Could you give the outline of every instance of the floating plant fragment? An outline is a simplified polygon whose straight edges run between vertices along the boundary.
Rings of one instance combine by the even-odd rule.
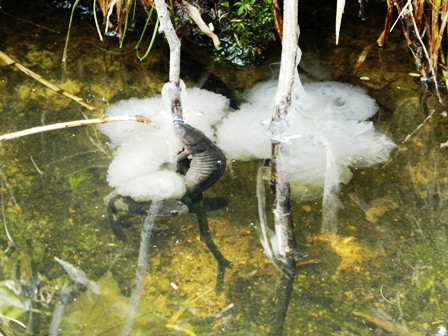
[[[77,283],[85,286],[93,292],[94,294],[99,295],[101,292],[99,288],[95,282],[91,280],[88,279],[86,273],[80,269],[67,262],[60,259],[56,257],[53,258],[64,268],[64,269],[72,280]]]
[[[63,319],[60,328],[60,334],[71,335],[71,331],[76,330],[78,335],[123,335],[124,327],[129,314],[130,304],[130,299],[122,295],[120,289],[111,272],[108,272],[96,282],[102,294],[95,296],[92,301],[92,292],[88,290],[80,295],[75,302],[65,308]],[[164,325],[153,312],[152,302],[142,302],[139,307],[139,314],[134,322],[134,326],[133,333],[137,334],[156,335],[162,335],[165,331]]]

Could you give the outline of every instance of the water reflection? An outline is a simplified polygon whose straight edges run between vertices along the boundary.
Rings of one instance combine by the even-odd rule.
[[[320,236],[321,204],[316,200],[294,205],[293,212],[298,242],[310,259],[318,259],[318,263],[297,267],[284,335],[365,335],[369,334],[442,335],[447,325],[448,280],[446,251],[448,247],[446,202],[448,174],[445,149],[439,145],[447,140],[444,111],[434,102],[435,116],[404,143],[400,144],[426,118],[420,113],[418,85],[406,74],[414,68],[397,36],[392,35],[390,44],[366,61],[358,76],[371,78],[362,83],[353,77],[348,80],[367,86],[382,108],[374,123],[401,145],[387,165],[354,172],[352,182],[343,188],[340,198],[344,208],[339,212],[338,235],[336,241]],[[105,138],[90,127],[35,135],[0,144],[1,206],[3,228],[0,235],[1,279],[16,281],[12,288],[2,281],[0,288],[17,306],[1,306],[0,313],[19,319],[36,335],[48,335],[55,305],[60,304],[64,285],[71,280],[53,259],[57,256],[84,271],[101,289],[99,296],[82,287],[71,290],[60,326],[64,333],[118,335],[125,324],[136,272],[142,217],[130,217],[129,242],[118,241],[110,229],[103,197],[111,191],[104,180],[111,157]],[[257,233],[256,172],[260,162],[234,162],[222,180],[206,193],[208,197],[226,197],[228,202],[225,208],[207,213],[211,232],[221,252],[234,265],[226,274],[223,292],[214,292],[217,270],[214,258],[200,241],[195,216],[191,214],[170,219],[157,218],[150,246],[150,259],[143,283],[139,311],[133,325],[134,333],[161,335],[187,331],[202,335],[260,335],[268,332],[274,307],[275,288],[279,273],[264,255]],[[158,94],[166,78],[163,48],[159,48],[147,62],[139,62],[129,55],[113,55],[99,49],[88,25],[78,24],[72,37],[68,67],[70,82],[60,83],[59,65],[64,37],[57,34],[51,35],[27,24],[1,18],[1,49],[52,81],[89,100],[98,110],[94,113],[88,112],[65,98],[53,94],[31,79],[9,68],[0,67],[0,129],[2,133],[42,124],[100,115],[110,102],[131,97],[150,97]],[[327,46],[328,55],[319,54],[319,61],[331,66],[333,78],[342,78],[347,74],[358,42],[341,40],[341,47]],[[234,73],[214,67],[215,75],[237,91],[269,73],[265,68]],[[66,25],[56,16],[45,16],[42,23],[63,31]],[[374,40],[378,31],[350,23],[343,29],[349,32],[354,27]],[[31,314],[22,315],[31,299],[36,310]],[[326,40],[305,46],[310,53]],[[26,333],[21,327],[8,322],[19,333]],[[7,28],[14,23],[13,33]],[[267,208],[268,222],[272,215]]]

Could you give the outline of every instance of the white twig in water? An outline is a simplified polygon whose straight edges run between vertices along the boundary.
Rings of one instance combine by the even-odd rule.
[[[109,26],[110,16],[112,15],[113,9],[117,2],[117,0],[113,0],[109,3],[108,7],[109,7],[106,17],[105,32],[107,34]]]
[[[233,303],[231,303],[225,307],[219,312],[214,316],[217,318],[221,318],[226,313],[230,310],[234,308],[235,304]]]
[[[410,134],[408,134],[402,142],[402,146],[403,145],[416,133],[430,120],[431,120],[435,111],[434,109],[423,121],[423,122],[418,125]]]
[[[166,0],[155,0],[155,2],[157,13],[160,23],[159,31],[164,33],[169,45],[170,53],[169,83],[165,84],[170,86],[169,89],[169,95],[172,115],[174,120],[183,120],[183,116],[181,100],[180,66],[180,61],[181,43],[177,36],[170,18],[165,1]]]
[[[408,12],[407,8],[410,6],[411,2],[412,1],[408,0],[407,2],[400,12],[396,20],[390,29],[389,33],[390,32],[392,32],[398,21]]]
[[[383,289],[384,285],[382,284],[380,288],[380,292],[381,296],[387,303],[392,304],[394,303],[392,302],[385,297],[383,293]]]
[[[149,251],[150,241],[155,220],[156,217],[160,210],[161,202],[159,201],[154,201],[152,202],[142,225],[141,238],[135,281],[131,296],[131,305],[129,314],[124,327],[122,335],[127,336],[131,334],[134,321],[137,315],[142,290],[144,281],[146,275],[149,258]]]
[[[284,145],[284,138],[287,126],[286,119],[291,100],[291,93],[295,76],[297,63],[300,55],[298,45],[299,32],[298,19],[298,2],[294,0],[284,2],[284,10],[283,33],[281,63],[278,83],[275,100],[275,107],[269,131],[271,138],[272,147],[271,178],[275,186],[275,203],[274,208],[275,230],[275,235],[277,239],[278,251],[279,257],[282,258],[282,262],[286,265],[293,261],[293,255],[296,251],[296,246],[293,229],[293,224],[290,212],[290,186],[282,169],[278,165],[278,160]]]
[[[23,130],[11,133],[0,135],[0,141],[13,139],[28,135],[50,131],[60,129],[82,126],[97,124],[101,124],[109,122],[128,121],[134,121],[144,123],[149,123],[149,119],[147,117],[139,115],[134,116],[124,116],[102,117],[94,119],[87,119],[65,122],[53,124],[42,126],[38,126]]]

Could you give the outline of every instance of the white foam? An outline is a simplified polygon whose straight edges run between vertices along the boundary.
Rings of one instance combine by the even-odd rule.
[[[176,164],[177,154],[182,150],[182,144],[175,134],[172,125],[172,118],[166,107],[165,97],[160,96],[146,99],[138,99],[134,98],[118,102],[110,107],[107,112],[107,116],[136,115],[143,115],[150,119],[150,124],[145,124],[134,122],[117,122],[100,125],[99,130],[110,138],[112,145],[115,149],[114,156],[108,170],[107,182],[122,196],[129,196],[137,201],[158,200],[182,197],[186,190],[183,176],[176,173]],[[186,119],[189,123],[203,131],[208,137],[213,137],[213,124],[220,120],[228,106],[228,102],[225,97],[201,89],[183,89],[181,96]],[[169,85],[164,86],[164,96],[168,95]]]
[[[285,133],[276,135],[283,143],[284,148],[279,158],[279,169],[285,173],[292,186],[293,196],[300,200],[315,198],[323,195],[324,222],[329,222],[335,215],[339,206],[337,194],[341,183],[348,183],[352,176],[350,168],[371,166],[386,161],[395,145],[387,136],[376,131],[372,122],[367,120],[377,112],[378,106],[363,89],[346,84],[333,82],[306,83],[302,85],[297,76],[291,97],[291,104],[285,126]],[[186,192],[182,177],[175,172],[176,155],[181,148],[181,144],[174,134],[168,105],[169,85],[167,84],[161,97],[146,99],[134,99],[118,102],[109,109],[108,115],[145,115],[152,121],[150,125],[131,122],[110,123],[100,126],[100,130],[109,137],[117,148],[108,173],[108,181],[120,194],[130,196],[137,200],[176,198]],[[237,111],[229,113],[223,118],[228,109],[228,101],[225,97],[203,90],[182,88],[181,98],[186,121],[212,138],[215,129],[218,144],[229,158],[244,160],[271,158],[271,139],[268,132],[274,110],[274,100],[277,85],[276,81],[268,81],[255,86],[247,92],[245,101]]]
[[[306,83],[302,85],[297,76],[291,97],[291,101],[284,133],[271,135],[283,142],[283,150],[279,158],[279,167],[291,182],[293,195],[298,200],[312,199],[323,195],[324,226],[331,227],[325,223],[333,220],[339,206],[337,195],[340,183],[348,183],[352,176],[350,168],[357,167],[366,167],[386,161],[395,145],[387,136],[376,131],[372,122],[367,120],[377,112],[378,108],[376,103],[363,89],[346,84],[334,82]],[[268,130],[274,110],[273,100],[275,95],[276,81],[269,81],[255,86],[246,94],[247,101],[239,110],[229,114],[218,127],[217,143],[230,158],[244,160],[269,158],[271,154],[271,140]]]

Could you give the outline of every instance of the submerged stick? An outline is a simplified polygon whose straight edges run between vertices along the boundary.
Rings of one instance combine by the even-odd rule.
[[[147,269],[149,257],[149,250],[150,240],[155,220],[161,206],[161,201],[153,201],[149,209],[142,225],[141,238],[135,281],[131,296],[131,305],[129,315],[122,333],[123,336],[131,335],[134,321],[137,315],[142,288]]]
[[[279,278],[276,290],[276,294],[274,306],[275,306],[270,326],[270,329],[267,335],[272,336],[282,335],[284,324],[286,317],[289,304],[292,294],[294,281],[295,277],[295,268],[294,261],[291,259],[292,264],[283,264],[283,268]]]
[[[275,189],[274,204],[275,233],[277,238],[278,256],[287,264],[291,264],[287,259],[293,259],[297,251],[291,214],[290,193],[290,186],[285,176],[284,171],[278,167],[278,160],[283,148],[287,131],[287,127],[286,118],[291,101],[291,95],[298,58],[299,53],[298,44],[299,30],[297,17],[298,15],[298,0],[286,0],[284,6],[283,36],[280,72],[275,100],[275,108],[269,131],[272,144],[271,182]]]
[[[274,206],[275,234],[277,239],[278,255],[282,263],[282,270],[277,287],[276,302],[270,327],[269,335],[281,335],[283,330],[292,291],[298,253],[297,245],[295,240],[293,220],[291,214],[290,185],[278,161],[284,146],[287,129],[286,118],[291,101],[291,94],[300,53],[298,46],[299,31],[298,22],[298,0],[284,0],[284,7],[283,36],[280,72],[275,100],[275,108],[269,131],[272,145],[271,176],[271,182],[274,187]]]
[[[0,135],[0,141],[12,139],[34,134],[39,133],[60,129],[82,126],[97,124],[101,124],[109,122],[128,121],[134,121],[142,123],[149,123],[149,119],[147,117],[140,115],[134,116],[124,116],[102,117],[94,119],[87,119],[65,122],[47,125],[42,126],[38,126],[23,130],[11,133]]]
[[[183,305],[183,307],[177,312],[167,321],[166,328],[171,330],[184,332],[189,335],[195,336],[196,334],[192,331],[181,327],[176,324],[179,319],[184,313],[186,311],[191,307],[191,305],[200,299],[208,294],[213,290],[209,289],[204,292],[200,294],[193,298],[188,299]]]
[[[65,96],[73,100],[90,111],[95,110],[95,107],[88,104],[81,98],[66,91],[46,80],[40,75],[34,72],[21,64],[17,62],[1,51],[0,52],[0,59],[4,62],[9,66],[13,66],[23,72],[28,76],[36,80],[42,84],[46,86],[52,90],[57,93]]]
[[[63,317],[63,313],[66,305],[69,304],[70,298],[70,292],[74,289],[75,285],[69,285],[65,283],[62,288],[59,298],[59,302],[55,305],[49,330],[49,336],[57,336],[60,330],[59,328]]]
[[[417,331],[411,330],[402,325],[386,321],[364,313],[359,311],[353,311],[352,314],[356,316],[365,319],[369,323],[373,324],[382,329],[394,335],[407,336],[422,336],[425,335]]]

